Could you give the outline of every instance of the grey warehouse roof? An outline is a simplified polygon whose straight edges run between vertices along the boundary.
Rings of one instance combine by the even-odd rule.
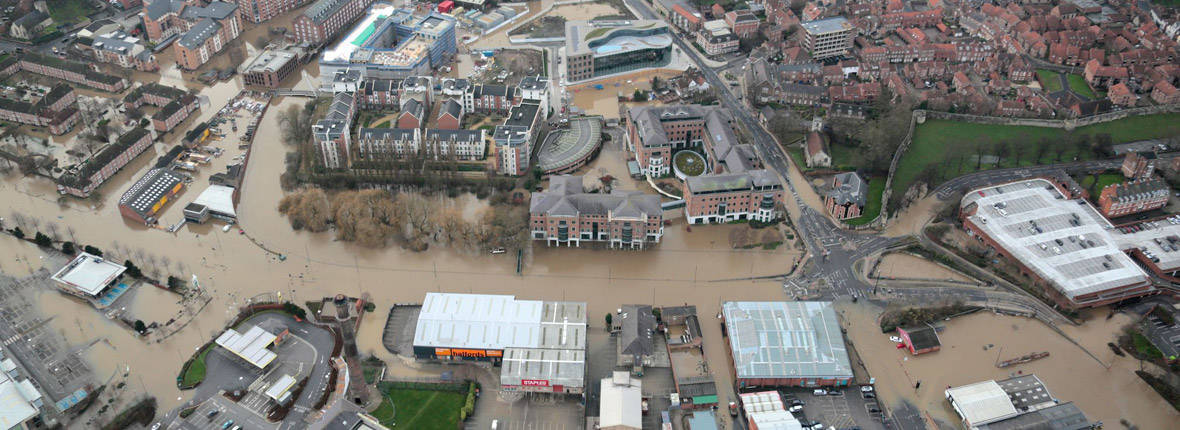
[[[851,378],[853,374],[838,320],[831,302],[726,302],[722,307],[737,378]]]

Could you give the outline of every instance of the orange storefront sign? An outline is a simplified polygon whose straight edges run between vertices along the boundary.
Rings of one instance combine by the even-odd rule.
[[[451,349],[447,348],[436,348],[435,351],[436,356],[450,356],[451,354]]]
[[[502,351],[498,350],[486,350],[486,355],[489,357],[502,357],[503,353]]]
[[[486,350],[462,349],[455,348],[451,350],[453,356],[472,357],[486,357],[487,355]]]

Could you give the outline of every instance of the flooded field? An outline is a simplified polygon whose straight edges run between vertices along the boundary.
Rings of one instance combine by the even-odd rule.
[[[883,399],[891,406],[902,400],[911,402],[924,412],[924,416],[957,427],[958,417],[945,399],[944,390],[950,386],[957,386],[990,379],[1006,379],[1017,372],[1036,374],[1056,398],[1076,403],[1091,420],[1102,421],[1110,428],[1121,428],[1118,421],[1123,418],[1143,429],[1173,428],[1180,414],[1132,372],[1138,369],[1137,362],[1129,357],[1117,357],[1106,345],[1130,319],[1122,314],[1106,321],[1105,309],[1092,312],[1085,326],[1068,328],[1064,331],[1086,350],[1071,342],[1034,319],[1000,316],[982,312],[951,320],[939,335],[943,345],[940,351],[915,357],[895,345],[877,326],[875,317],[879,310],[868,305],[844,303],[840,307],[849,340],[853,342],[878,386]],[[995,367],[998,361],[1042,351],[1051,353],[1048,358],[1006,368]],[[913,388],[920,381],[920,389]]]
[[[965,282],[971,282],[970,278],[958,272],[935,263],[910,254],[898,253],[891,253],[882,258],[878,268],[878,276],[886,278],[949,280]]]

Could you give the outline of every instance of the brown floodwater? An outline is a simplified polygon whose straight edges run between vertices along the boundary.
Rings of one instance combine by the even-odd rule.
[[[51,323],[73,342],[84,343],[104,339],[89,350],[99,374],[113,373],[119,363],[130,363],[134,372],[167,409],[180,403],[186,395],[175,389],[176,373],[195,348],[208,341],[231,318],[231,308],[254,296],[279,293],[298,302],[339,293],[354,295],[369,293],[382,309],[396,302],[419,302],[427,291],[515,294],[525,298],[587,301],[592,315],[603,315],[625,303],[696,304],[704,316],[717,314],[721,300],[770,300],[783,298],[779,283],[730,279],[784,273],[798,254],[789,250],[733,250],[728,248],[728,226],[694,227],[690,233],[682,224],[669,225],[663,244],[647,252],[537,248],[521,274],[517,274],[515,258],[507,255],[469,254],[442,248],[416,254],[399,248],[373,249],[334,240],[332,233],[294,231],[276,209],[282,194],[278,178],[288,146],[281,142],[276,115],[288,106],[302,104],[306,99],[279,99],[264,118],[256,137],[239,208],[240,227],[262,244],[289,257],[282,262],[233,230],[224,233],[217,225],[186,226],[173,234],[124,221],[117,211],[118,196],[155,161],[156,153],[141,156],[100,189],[101,202],[70,199],[62,206],[52,184],[41,178],[6,176],[0,183],[0,198],[9,203],[3,217],[14,212],[52,222],[73,228],[71,236],[79,243],[97,246],[119,258],[154,262],[138,264],[147,271],[186,278],[195,274],[214,299],[186,329],[161,342],[145,341],[87,306],[50,293],[41,298],[46,314],[62,316]],[[222,170],[226,160],[236,154],[236,138],[231,135],[221,142],[227,153],[198,171],[193,185],[163,212],[164,225],[179,220],[181,207],[201,192],[209,174]],[[175,296],[141,288],[129,310],[160,320],[177,309]],[[0,268],[15,274],[26,273],[18,265],[38,266],[38,252],[9,238],[0,242]],[[241,88],[236,80],[207,87],[196,85],[210,101],[189,124],[208,119]],[[385,312],[376,312],[366,320],[359,338],[361,350],[388,357],[379,343]],[[722,364],[726,361],[717,324],[705,324],[708,359]],[[155,147],[161,154],[183,134],[176,131]],[[145,310],[153,301],[161,301],[161,310]],[[719,383],[728,384],[728,375],[718,372]],[[465,200],[465,209],[479,206]]]
[[[1144,429],[1173,428],[1180,414],[1133,373],[1138,367],[1137,361],[1128,357],[1118,357],[1106,346],[1129,321],[1129,317],[1120,314],[1109,320],[1105,319],[1106,309],[1089,312],[1087,323],[1080,327],[1068,327],[1064,331],[1098,358],[1093,358],[1082,349],[1035,319],[1003,316],[982,312],[951,320],[940,335],[943,347],[940,351],[915,357],[888,340],[876,324],[877,309],[868,305],[845,303],[839,306],[848,334],[877,383],[883,400],[891,406],[903,399],[919,407],[928,418],[957,426],[958,417],[945,399],[944,391],[949,386],[958,386],[990,379],[1005,379],[1019,372],[1036,374],[1060,401],[1074,401],[1091,420],[1102,421],[1110,428],[1120,427],[1119,420],[1124,419]],[[1002,368],[995,367],[997,361],[1043,351],[1051,353],[1049,357],[1028,363]],[[911,388],[920,380],[920,389]]]

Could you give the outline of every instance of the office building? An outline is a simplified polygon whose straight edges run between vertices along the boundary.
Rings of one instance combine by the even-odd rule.
[[[596,21],[566,21],[565,44],[562,49],[567,82],[578,82],[615,74],[666,66],[671,62],[673,50],[672,36],[666,22],[654,20],[633,20],[619,21],[600,20]]]
[[[856,35],[856,27],[849,21],[842,17],[832,17],[811,21],[803,22],[801,26],[803,30],[803,45],[810,53],[812,58],[817,60],[844,55],[852,48],[853,39]]]
[[[658,196],[637,191],[627,191],[615,190],[610,193],[586,193],[583,188],[582,176],[550,176],[550,189],[545,192],[533,193],[530,205],[530,227],[533,240],[544,240],[548,246],[581,246],[582,242],[607,242],[612,249],[643,249],[660,241],[663,234],[662,210]]]
[[[451,63],[456,51],[456,24],[453,17],[433,12],[418,16],[412,10],[398,9],[386,3],[378,3],[335,45],[325,50],[320,60],[321,76],[327,79],[339,70],[357,70],[366,79],[399,79],[417,76],[431,76],[434,70]]]
[[[335,38],[339,32],[365,13],[374,0],[316,0],[313,4],[305,9],[293,22],[292,36],[300,42],[316,46],[322,45]]]

